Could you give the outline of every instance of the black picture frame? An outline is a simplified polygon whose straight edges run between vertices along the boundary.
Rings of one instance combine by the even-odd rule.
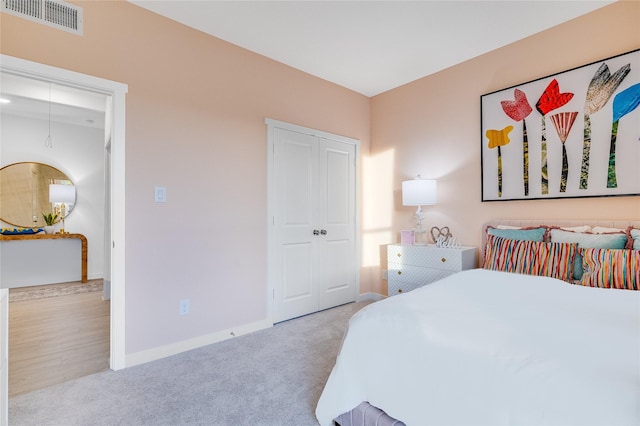
[[[558,73],[489,93],[481,96],[481,167],[482,201],[534,200],[545,199],[640,195],[640,48]]]

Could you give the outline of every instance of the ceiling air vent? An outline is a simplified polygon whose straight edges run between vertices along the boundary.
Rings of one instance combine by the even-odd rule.
[[[83,29],[82,8],[77,6],[60,1],[48,0],[2,0],[2,6],[0,11],[41,23],[76,34],[81,35]]]

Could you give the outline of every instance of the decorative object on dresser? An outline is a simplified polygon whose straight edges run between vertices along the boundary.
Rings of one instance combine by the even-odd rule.
[[[460,271],[475,268],[476,264],[476,247],[463,247],[459,249],[439,248],[432,245],[416,246],[410,246],[390,243],[387,247],[388,277],[388,296],[407,292],[426,285]]]
[[[461,246],[451,232],[447,226],[440,228],[433,226],[430,231],[432,241],[437,247],[446,248],[460,248]]]
[[[433,243],[436,243],[440,238],[441,240],[442,241],[446,241],[452,237],[453,236],[447,226],[440,228],[439,228],[435,226],[431,228],[430,233],[432,240]]]
[[[414,242],[414,231],[412,230],[402,230],[401,233],[401,244],[406,245],[412,245]]]
[[[404,206],[417,206],[415,217],[417,221],[415,230],[415,245],[425,245],[423,234],[427,231],[423,228],[422,221],[424,218],[424,214],[422,210],[422,206],[437,204],[437,184],[436,180],[430,179],[422,179],[418,174],[415,179],[402,182],[402,198]]]
[[[435,246],[439,248],[443,248],[458,249],[462,246],[458,243],[456,238],[452,236],[448,238],[443,236],[439,236],[435,242]]]

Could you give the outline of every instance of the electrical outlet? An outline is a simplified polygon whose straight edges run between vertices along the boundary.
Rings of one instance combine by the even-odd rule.
[[[166,187],[156,186],[154,189],[155,198],[155,202],[160,203],[165,203],[167,200],[167,191]]]
[[[184,299],[180,301],[179,310],[180,315],[188,315],[190,310],[190,303],[189,299]]]
[[[382,279],[384,280],[388,280],[388,270],[382,270]]]

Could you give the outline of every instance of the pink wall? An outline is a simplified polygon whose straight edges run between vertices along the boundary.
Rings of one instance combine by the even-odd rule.
[[[266,135],[265,116],[362,140],[362,249],[361,292],[386,293],[386,283],[379,278],[384,244],[398,240],[397,231],[410,227],[413,209],[400,206],[400,182],[417,174],[439,179],[440,204],[427,208],[426,226],[449,226],[464,244],[478,245],[482,222],[494,218],[640,219],[640,197],[480,203],[480,95],[640,47],[640,2],[619,2],[579,19],[370,99],[188,28],[125,2],[74,2],[84,7],[85,36],[75,36],[5,14],[1,15],[1,53],[126,83],[129,87],[127,98],[127,187],[126,354],[130,354],[264,319],[266,315]],[[167,186],[167,204],[153,203],[153,186]],[[179,317],[178,302],[183,298],[191,299],[191,315]]]
[[[640,220],[640,197],[591,198],[564,200],[518,201],[482,203],[480,180],[480,95],[640,48],[640,2],[618,2],[602,9],[448,69],[372,98],[372,135],[370,156],[379,166],[378,173],[385,173],[381,180],[391,181],[394,196],[377,204],[379,210],[389,209],[394,213],[376,225],[376,230],[388,225],[391,231],[389,241],[378,240],[380,244],[399,241],[398,230],[410,228],[413,208],[403,207],[399,197],[401,182],[419,173],[425,178],[438,178],[439,205],[426,207],[426,227],[448,226],[462,244],[479,246],[483,222],[496,218],[537,219],[607,219]],[[378,278],[372,291],[386,293],[386,282]],[[384,253],[382,249],[379,262],[385,267]],[[379,277],[379,273],[372,272],[372,277]]]
[[[369,152],[370,99],[358,94],[191,29],[125,2],[87,2],[74,2],[84,8],[84,35],[80,37],[2,13],[1,53],[128,84],[126,124],[126,353],[130,354],[266,319],[267,310],[266,217],[267,136],[264,118],[268,117],[359,139],[362,152]],[[167,204],[153,203],[155,185],[167,186]],[[179,301],[185,297],[191,300],[190,316],[178,316]],[[369,285],[363,275],[365,289]]]

